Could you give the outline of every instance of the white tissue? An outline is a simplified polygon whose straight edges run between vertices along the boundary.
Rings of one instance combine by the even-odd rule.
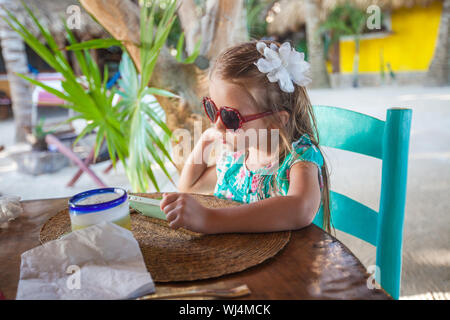
[[[23,209],[20,203],[20,197],[10,196],[2,196],[4,197],[0,197],[0,224],[13,220],[23,212]]]
[[[16,299],[126,299],[135,298],[155,291],[153,280],[147,270],[138,243],[130,231],[110,222],[103,222],[84,229],[75,231],[57,240],[52,241],[23,253],[21,257],[21,264],[20,277]]]

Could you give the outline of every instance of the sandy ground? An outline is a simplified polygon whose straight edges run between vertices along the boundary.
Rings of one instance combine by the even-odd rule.
[[[310,96],[313,104],[319,104],[343,107],[370,115],[384,120],[387,108],[394,107],[408,107],[413,109],[413,117],[409,161],[408,185],[404,234],[402,283],[401,294],[402,299],[450,299],[450,293],[450,196],[450,88],[397,87],[336,90],[310,90]],[[54,174],[42,175],[34,177],[19,173],[7,154],[25,148],[13,142],[14,126],[12,120],[0,122],[0,144],[5,146],[6,150],[0,153],[0,193],[20,196],[24,199],[48,198],[69,196],[81,191],[97,187],[85,173],[73,188],[64,187],[77,170],[75,166],[67,167]],[[331,185],[333,190],[347,195],[378,211],[381,174],[381,161],[373,158],[342,151],[326,148],[325,152],[331,171]],[[360,240],[337,231],[337,237],[352,250],[366,266],[375,265],[375,248]],[[101,173],[108,163],[101,163],[92,167],[102,180],[108,185],[129,188],[129,184],[121,166],[107,174]],[[167,191],[177,190],[160,174],[162,190]],[[178,176],[173,171],[176,182]]]

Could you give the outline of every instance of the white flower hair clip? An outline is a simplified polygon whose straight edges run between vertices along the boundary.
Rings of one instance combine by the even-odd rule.
[[[305,75],[310,70],[310,64],[304,60],[304,53],[296,51],[288,42],[283,43],[280,47],[272,43],[269,48],[264,42],[260,41],[256,43],[257,50],[266,58],[260,58],[255,64],[260,72],[267,73],[267,76],[270,82],[278,82],[281,90],[290,93],[294,92],[294,87],[293,82],[300,86],[307,86],[311,81],[311,79]]]

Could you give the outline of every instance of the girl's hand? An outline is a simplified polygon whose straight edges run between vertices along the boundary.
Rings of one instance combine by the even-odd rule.
[[[211,155],[211,151],[215,148],[219,147],[221,142],[223,141],[223,137],[222,133],[218,131],[215,127],[210,127],[203,132],[200,141],[196,146],[193,153],[195,154],[194,157],[199,157],[201,153],[203,162],[209,166],[215,163],[215,159],[213,160],[210,159]],[[199,158],[194,158],[197,159]]]
[[[174,193],[168,194],[164,193],[163,198],[160,204],[160,208],[165,214],[171,228],[176,229],[183,227],[194,232],[205,233],[211,233],[212,210],[203,206],[189,194],[181,193]]]
[[[221,133],[214,127],[210,127],[203,132],[201,138],[205,143],[211,143],[215,141],[221,140],[223,137],[222,133]]]

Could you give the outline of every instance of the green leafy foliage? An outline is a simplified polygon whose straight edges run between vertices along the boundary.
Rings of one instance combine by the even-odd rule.
[[[325,21],[321,24],[320,31],[325,32],[329,31],[331,34],[331,42],[338,41],[339,37],[343,36],[350,35],[358,36],[362,34],[364,30],[366,25],[367,15],[365,11],[355,6],[349,2],[336,6],[328,15]]]
[[[187,58],[183,59],[184,38],[184,33],[182,33],[179,38],[177,45],[176,50],[177,53],[175,57],[178,62],[185,64],[189,64],[194,63],[200,52],[201,40],[200,38],[196,43],[194,48],[194,52],[189,56]]]
[[[366,23],[368,16],[366,12],[348,1],[343,4],[337,5],[328,15],[325,21],[321,25],[318,32],[326,33],[325,50],[327,53],[331,45],[339,41],[341,36],[353,36],[355,44],[355,51],[353,69],[354,76],[353,81],[353,86],[358,88],[358,76],[359,54],[360,38],[366,27]]]
[[[170,5],[173,0],[154,0],[155,4],[154,13],[154,17],[155,25],[158,25],[163,18],[166,10],[168,9]],[[179,19],[176,19],[174,22],[172,27],[167,38],[167,45],[170,49],[170,47],[175,47],[177,43],[182,32],[182,28]],[[140,0],[144,3],[145,1]]]
[[[250,37],[251,38],[259,39],[267,35],[267,23],[264,14],[267,13],[267,9],[271,6],[273,1],[263,0],[245,0],[245,4],[247,15],[247,30]]]
[[[75,142],[92,131],[96,131],[96,144],[95,155],[96,157],[104,140],[107,145],[109,154],[114,167],[118,160],[123,164],[133,189],[137,191],[147,191],[150,181],[159,192],[158,182],[155,176],[153,165],[157,165],[173,183],[165,164],[167,159],[174,165],[167,148],[171,133],[163,120],[164,112],[155,100],[149,100],[150,95],[160,95],[172,98],[179,98],[174,94],[162,89],[148,87],[159,53],[166,41],[175,21],[176,0],[168,0],[163,14],[156,24],[155,13],[158,3],[148,0],[144,0],[141,7],[140,38],[141,75],[137,73],[135,67],[128,54],[124,53],[120,68],[122,78],[119,82],[121,90],[114,88],[110,91],[106,87],[108,73],[106,67],[103,75],[87,49],[104,48],[114,45],[121,45],[120,41],[113,39],[99,39],[78,43],[70,29],[65,25],[69,45],[67,48],[73,51],[82,73],[82,78],[76,76],[65,56],[57,46],[53,37],[47,29],[41,25],[31,9],[26,4],[22,3],[47,43],[47,46],[39,41],[12,13],[6,10],[7,15],[4,19],[42,59],[56,71],[63,75],[62,90],[54,89],[36,80],[23,75],[19,76],[64,100],[63,107],[72,109],[78,114],[68,121],[79,119],[86,119],[87,125]],[[116,94],[121,96],[120,103],[114,104],[113,99]]]
[[[53,130],[45,130],[44,127],[45,118],[40,118],[39,121],[39,123],[34,127],[32,131],[35,138],[39,140],[40,139],[44,139],[47,134],[51,134],[55,131]]]
[[[153,95],[158,95],[176,98],[178,97],[172,93],[162,89],[144,87],[143,91],[139,91],[140,85],[140,80],[133,63],[125,51],[119,68],[122,78],[118,80],[120,89],[117,93],[122,97],[116,107],[120,109],[121,115],[121,122],[124,123],[125,129],[129,134],[129,157],[127,174],[134,190],[147,190],[149,180],[159,191],[158,186],[152,167],[152,163],[158,165],[168,178],[173,182],[165,165],[165,160],[172,162],[169,152],[166,147],[170,140],[171,132],[164,122],[165,112],[153,97]]]
[[[112,46],[122,46],[122,43],[118,40],[111,38],[109,39],[95,39],[83,42],[84,43],[75,43],[67,47],[66,46],[66,50],[78,50],[91,49],[95,49],[108,48]]]

